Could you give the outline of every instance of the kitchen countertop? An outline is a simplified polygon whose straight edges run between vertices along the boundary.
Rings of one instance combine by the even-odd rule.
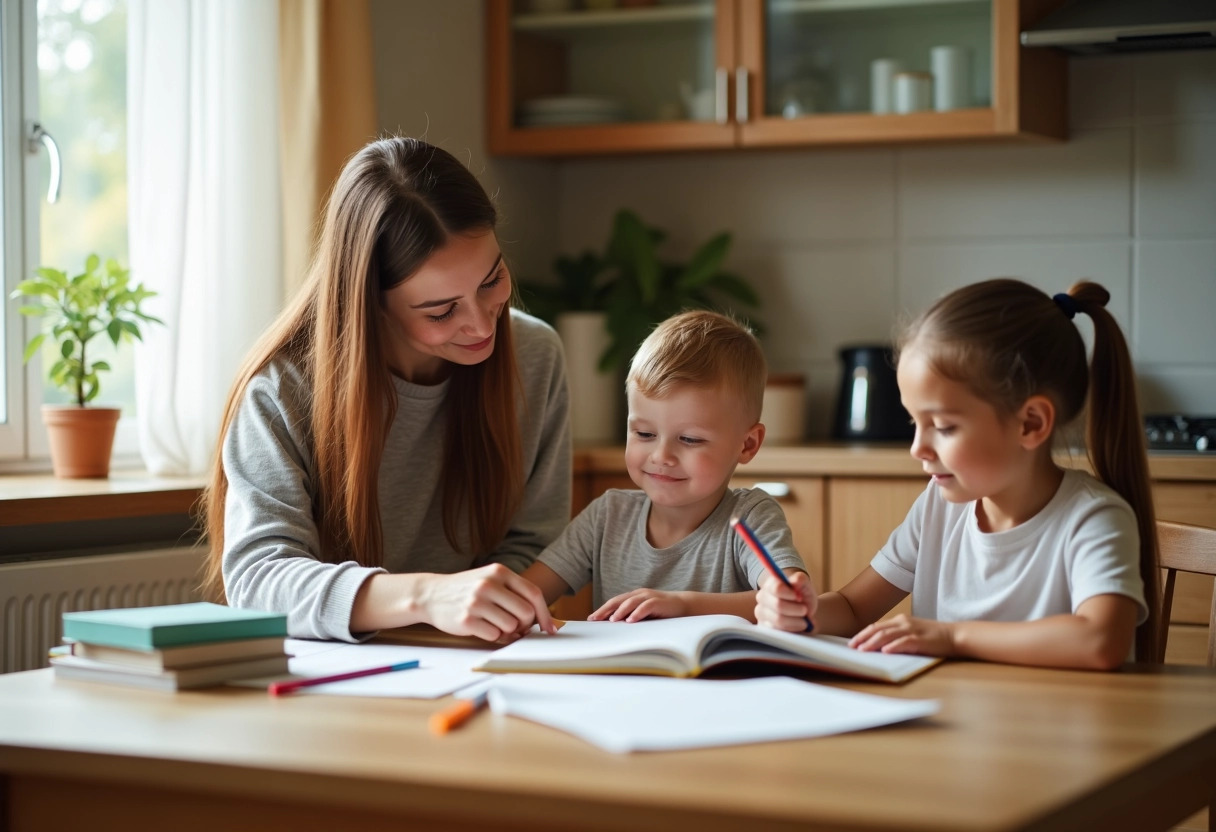
[[[844,443],[813,443],[787,446],[764,445],[752,462],[739,467],[735,473],[739,476],[790,476],[923,477],[920,463],[909,455],[907,442],[858,444]],[[1157,481],[1216,481],[1216,453],[1158,452],[1149,451],[1150,478]],[[588,446],[575,448],[575,472],[626,473],[623,446]],[[1058,455],[1057,460],[1066,467],[1089,467],[1082,452]]]
[[[59,479],[49,475],[0,475],[0,527],[77,520],[134,517],[190,512],[206,481],[204,477],[154,477],[143,471],[112,471],[109,479]],[[906,443],[871,444],[813,443],[790,446],[765,445],[752,462],[737,469],[740,476],[881,477],[923,477],[920,464],[909,456]],[[1155,481],[1216,481],[1216,454],[1165,452],[1149,452],[1150,474]],[[574,448],[574,470],[575,475],[625,473],[623,446],[587,446]],[[1060,457],[1063,465],[1086,466],[1084,456]]]

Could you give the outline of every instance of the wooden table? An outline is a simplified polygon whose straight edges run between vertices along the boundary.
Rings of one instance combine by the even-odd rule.
[[[174,695],[54,679],[49,669],[0,677],[0,809],[0,830],[117,829],[231,830],[246,829],[339,830],[683,830],[1071,830],[1166,829],[1216,797],[1216,674],[1200,668],[1132,668],[1109,674],[1028,669],[976,663],[946,663],[902,687],[849,683],[851,689],[943,701],[940,715],[920,722],[827,738],[685,752],[611,755],[555,730],[486,712],[446,738],[429,735],[425,718],[447,702],[303,696],[272,700],[258,691],[224,688]]]

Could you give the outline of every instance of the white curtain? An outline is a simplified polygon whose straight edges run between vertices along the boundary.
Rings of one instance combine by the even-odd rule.
[[[141,449],[148,471],[157,475],[196,474],[206,471],[216,444],[222,408],[241,359],[280,308],[283,294],[278,134],[278,0],[130,0],[128,112],[130,251],[132,278],[159,293],[144,308],[166,321],[166,327],[149,326],[135,352],[137,408]]]

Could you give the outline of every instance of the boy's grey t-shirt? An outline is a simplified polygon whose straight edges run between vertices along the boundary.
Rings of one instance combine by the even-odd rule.
[[[298,367],[280,357],[251,379],[222,444],[222,461],[228,481],[222,572],[228,599],[232,606],[286,612],[290,636],[350,640],[369,634],[352,634],[348,628],[353,600],[365,579],[382,571],[452,573],[490,563],[501,563],[517,572],[524,570],[569,521],[572,466],[567,384],[561,346],[555,332],[541,321],[514,310],[510,316],[523,399],[517,405],[525,481],[522,501],[501,544],[493,552],[472,554],[454,550],[446,540],[442,520],[443,443],[447,416],[447,382],[427,387],[393,377],[398,409],[386,440],[380,464],[378,487],[383,543],[383,568],[361,566],[353,561],[326,563],[319,556],[320,543],[312,506],[315,471],[309,416],[309,383]]]
[[[647,541],[646,526],[652,503],[643,491],[611,489],[592,502],[538,558],[576,591],[592,582],[594,609],[620,593],[640,588],[717,593],[739,592],[757,588],[766,568],[728,523],[733,516],[741,517],[764,545],[780,568],[807,569],[793,545],[792,535],[780,505],[771,496],[757,489],[729,489],[717,508],[692,534],[669,548],[657,549]]]

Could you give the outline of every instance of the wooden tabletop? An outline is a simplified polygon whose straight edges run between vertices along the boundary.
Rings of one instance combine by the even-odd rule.
[[[333,810],[342,818],[366,813],[368,828],[389,828],[406,816],[422,829],[476,829],[502,825],[520,829],[699,830],[865,829],[870,830],[1165,829],[1216,797],[1216,674],[1199,668],[1140,668],[1105,674],[965,663],[945,663],[902,687],[848,682],[848,688],[901,697],[941,699],[940,714],[914,723],[825,738],[693,751],[613,755],[552,729],[487,712],[445,738],[429,735],[425,719],[446,702],[307,696],[271,699],[259,691],[223,688],[174,695],[54,679],[50,670],[0,676],[0,772],[7,773],[13,831],[32,817],[30,802],[80,794],[95,802],[64,800],[39,822],[71,824],[91,817],[91,828],[102,828],[107,798],[115,811],[157,805],[155,793],[168,792],[200,822],[221,822],[225,811],[271,819],[254,811],[296,812],[304,827]]]

